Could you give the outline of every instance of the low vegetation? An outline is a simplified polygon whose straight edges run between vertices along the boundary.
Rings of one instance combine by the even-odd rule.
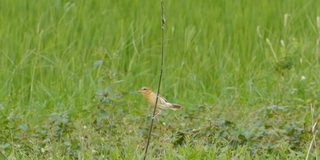
[[[319,119],[320,72],[319,68],[320,44],[320,15],[319,11],[320,1],[314,0],[304,1],[300,0],[240,1],[211,0],[197,1],[188,0],[184,1],[166,1],[166,34],[165,63],[161,94],[169,100],[183,106],[182,110],[162,112],[155,121],[148,158],[165,159],[305,159],[312,139],[316,137],[310,151],[309,159],[317,159],[320,155],[319,147],[320,141],[318,125],[312,132],[312,127]],[[35,1],[2,0],[0,8],[0,159],[142,159],[152,109],[136,91],[144,85],[156,89],[159,71],[161,45],[160,14],[160,2],[144,0],[104,1],[87,0],[69,1],[65,0]]]

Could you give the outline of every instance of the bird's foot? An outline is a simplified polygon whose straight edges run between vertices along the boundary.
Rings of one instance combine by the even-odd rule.
[[[152,117],[153,120],[159,115],[161,111],[159,111],[154,115]]]

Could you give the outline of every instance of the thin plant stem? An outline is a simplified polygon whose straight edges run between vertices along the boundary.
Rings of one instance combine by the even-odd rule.
[[[314,123],[313,119],[314,111],[313,105],[311,105],[311,114],[312,124],[313,124],[311,129],[312,135],[312,139],[309,145],[308,150],[306,157],[306,160],[310,159],[309,158],[310,152],[311,154],[312,147],[314,144],[315,148],[317,148],[316,145],[316,137],[317,133],[316,129],[319,119],[317,119]],[[317,156],[317,150],[316,153],[316,159],[318,159]]]
[[[150,142],[153,125],[156,112],[157,108],[158,98],[160,93],[160,89],[161,85],[163,72],[164,58],[164,44],[165,46],[164,39],[164,32],[165,26],[164,9],[164,0],[161,0],[161,34],[161,62],[160,71],[158,87],[157,91],[157,95],[154,107],[153,112],[149,129],[149,131],[147,139],[146,146],[144,154],[144,158],[142,159],[146,160],[149,146]]]

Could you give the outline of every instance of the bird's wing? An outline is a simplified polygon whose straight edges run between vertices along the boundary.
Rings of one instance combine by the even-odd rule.
[[[169,102],[163,97],[159,96],[159,100],[162,102]]]
[[[173,104],[172,104],[169,102],[164,98],[159,96],[159,106],[161,109],[165,109],[172,108]]]

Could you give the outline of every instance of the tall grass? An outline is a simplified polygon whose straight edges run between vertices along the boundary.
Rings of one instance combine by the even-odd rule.
[[[29,158],[62,158],[58,155],[84,158],[108,156],[112,159],[123,158],[141,158],[142,150],[141,146],[150,110],[135,91],[142,86],[149,86],[155,89],[158,80],[154,78],[159,70],[159,53],[161,45],[159,21],[160,11],[157,3],[150,1],[129,0],[121,1],[100,1],[90,0],[68,1],[63,0],[37,1],[2,0],[0,8],[0,150],[6,157]],[[258,118],[257,110],[272,105],[289,106],[292,119],[282,119],[286,123],[295,122],[306,127],[311,125],[308,110],[308,104],[315,103],[316,113],[319,113],[318,104],[320,85],[319,59],[315,58],[319,29],[315,18],[320,15],[318,7],[320,2],[316,0],[305,1],[291,0],[252,1],[248,0],[236,1],[196,1],[167,1],[166,48],[168,55],[165,60],[164,75],[162,90],[163,96],[184,106],[184,111],[164,113],[160,123],[165,123],[157,131],[158,141],[150,145],[157,145],[161,148],[150,151],[156,155],[161,155],[173,159],[184,157],[201,157],[203,152],[215,157],[246,156],[250,156],[245,147],[234,150],[226,147],[195,144],[195,147],[189,144],[176,148],[172,146],[176,132],[207,124],[200,116],[213,119],[222,117],[250,129]],[[287,146],[282,146],[285,154],[272,154],[271,156],[279,157],[303,155],[307,151],[293,152]],[[262,156],[268,157],[268,152],[263,152]],[[195,148],[199,152],[190,152]],[[194,119],[184,119],[189,116]]]

